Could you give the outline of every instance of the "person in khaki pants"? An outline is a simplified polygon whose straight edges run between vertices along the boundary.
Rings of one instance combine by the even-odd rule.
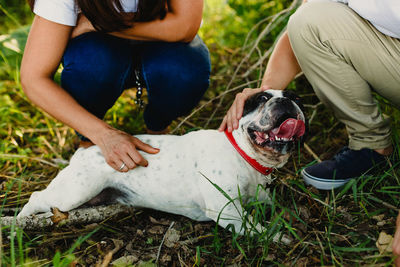
[[[330,190],[343,185],[351,179],[370,172],[377,165],[383,165],[387,162],[385,157],[393,153],[390,128],[390,121],[379,112],[378,104],[371,94],[374,91],[392,102],[395,106],[400,107],[400,0],[369,0],[309,1],[301,5],[297,11],[290,18],[287,31],[278,42],[267,65],[261,88],[247,89],[237,95],[234,102],[228,111],[219,129],[231,131],[238,128],[238,121],[242,114],[244,102],[248,97],[258,92],[269,89],[284,89],[295,76],[302,71],[313,87],[316,94],[323,103],[332,108],[337,118],[346,125],[349,138],[349,145],[343,148],[331,159],[308,167],[302,170],[302,175],[305,182],[319,189]]]

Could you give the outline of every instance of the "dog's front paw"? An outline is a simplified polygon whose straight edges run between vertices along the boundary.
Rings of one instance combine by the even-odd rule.
[[[19,218],[32,215],[41,212],[45,212],[50,211],[50,207],[46,205],[46,203],[40,199],[40,192],[33,192],[28,202],[24,206],[20,212],[17,216],[17,218]]]
[[[29,216],[35,213],[35,211],[33,210],[35,210],[33,205],[32,205],[29,200],[29,202],[28,203],[24,205],[24,206],[17,216],[17,218],[19,218]]]
[[[22,210],[21,210],[17,216],[17,218],[25,217],[33,214],[32,209],[31,209],[25,205]]]

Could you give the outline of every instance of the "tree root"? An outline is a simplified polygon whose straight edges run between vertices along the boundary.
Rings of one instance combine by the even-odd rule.
[[[64,213],[55,208],[50,212],[18,218],[14,216],[10,216],[0,217],[0,226],[9,226],[14,225],[25,230],[36,230],[50,227],[54,225],[61,226],[68,226],[82,224],[88,224],[102,221],[110,217],[125,213],[126,214],[132,214],[134,209],[130,207],[119,204],[112,204],[114,205],[101,206],[97,206],[86,208],[80,208]]]

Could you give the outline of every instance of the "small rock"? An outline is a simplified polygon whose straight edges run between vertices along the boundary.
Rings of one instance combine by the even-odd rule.
[[[386,223],[386,221],[382,220],[384,221],[381,221],[377,222],[377,226],[384,226]]]
[[[175,246],[179,240],[180,238],[180,232],[176,230],[173,228],[172,228],[168,230],[165,236],[165,240],[164,243],[166,247],[171,248]]]
[[[392,252],[392,246],[393,238],[392,236],[385,233],[386,232],[381,232],[378,239],[376,243],[376,245],[378,249],[381,254],[385,252]]]

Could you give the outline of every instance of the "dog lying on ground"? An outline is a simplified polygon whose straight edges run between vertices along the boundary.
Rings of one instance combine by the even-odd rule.
[[[148,167],[139,167],[126,173],[117,172],[107,164],[98,147],[81,148],[77,150],[70,160],[70,164],[55,177],[44,191],[34,192],[18,216],[20,217],[42,212],[47,212],[54,207],[65,212],[78,207],[89,201],[108,188],[112,188],[115,201],[127,205],[154,209],[185,216],[198,221],[213,220],[223,227],[232,224],[236,232],[243,234],[250,225],[243,225],[243,212],[240,206],[239,192],[243,202],[258,194],[258,201],[268,197],[264,190],[264,196],[258,192],[260,185],[263,189],[271,180],[270,173],[272,169],[282,167],[287,161],[292,150],[305,133],[305,118],[298,97],[288,91],[269,90],[253,96],[246,101],[242,118],[239,123],[239,128],[231,134],[218,132],[217,130],[202,130],[191,132],[182,136],[164,135],[136,135],[142,141],[160,149],[158,154],[144,154],[149,162]],[[264,228],[256,224],[255,230],[261,232]],[[223,191],[234,201],[228,204],[229,200]]]

